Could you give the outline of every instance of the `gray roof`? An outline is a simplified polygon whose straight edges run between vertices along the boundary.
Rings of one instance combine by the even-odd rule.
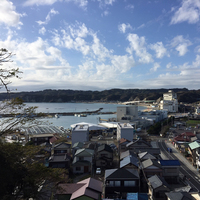
[[[149,153],[147,152],[141,152],[143,153],[139,153],[138,156],[140,159],[156,159],[156,157],[155,157]]]
[[[142,166],[141,167],[145,169],[146,168],[150,167],[151,166],[155,166],[159,168],[161,168],[161,166],[156,160],[146,159],[148,160],[144,160],[141,164]]]
[[[64,149],[72,147],[70,146],[72,145],[64,142],[60,142],[62,143],[57,144],[54,146],[52,147],[55,148]]]
[[[131,155],[136,157],[138,155],[133,152],[135,151],[128,150],[124,152],[121,152],[120,155],[120,160],[121,160],[126,157]]]
[[[148,180],[150,183],[153,189],[162,188],[163,188],[170,191],[169,188],[170,187],[163,177],[160,177],[156,175],[153,176],[149,178],[148,179]]]
[[[120,180],[135,179],[139,179],[139,174],[137,170],[135,169],[128,169],[124,168],[121,168],[117,169],[111,169],[105,170],[105,179]]]
[[[64,154],[60,155],[54,155],[49,158],[49,162],[63,162],[70,161],[71,157],[67,154]]]
[[[139,161],[137,157],[130,155],[124,158],[124,159],[120,161],[120,168],[122,168],[127,165],[130,164],[134,165],[134,166],[138,167],[138,163]]]
[[[172,192],[167,192],[165,193],[167,197],[171,200],[195,200],[195,198],[190,194],[186,192],[176,192],[170,191]]]

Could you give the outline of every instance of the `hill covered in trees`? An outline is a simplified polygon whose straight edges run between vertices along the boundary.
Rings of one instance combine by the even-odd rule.
[[[0,93],[0,99],[1,101],[6,99],[18,97],[22,99],[25,102],[65,102],[98,101],[104,102],[117,101],[123,102],[127,101],[140,100],[156,100],[163,97],[163,93],[167,93],[169,89],[113,89],[100,91],[96,91],[68,90],[54,90],[48,89],[48,90],[29,92],[17,92],[8,94],[4,93]],[[177,93],[179,103],[180,102],[188,103],[192,103],[200,101],[200,90],[189,90],[185,88],[180,89],[178,88],[174,88],[170,89]]]

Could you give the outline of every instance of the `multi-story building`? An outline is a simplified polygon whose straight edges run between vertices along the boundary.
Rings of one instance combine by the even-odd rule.
[[[169,92],[163,94],[163,100],[161,101],[159,107],[160,105],[160,110],[168,110],[168,112],[177,112],[178,110],[178,105],[177,94],[171,90],[167,91]]]
[[[134,120],[137,119],[138,115],[138,105],[134,105],[130,106],[123,106],[117,107],[117,121],[120,122],[129,122]]]
[[[122,138],[126,139],[130,141],[132,141],[134,137],[134,130],[133,126],[128,123],[118,123],[117,128],[117,140],[120,140]]]
[[[72,147],[75,143],[79,142],[83,142],[81,143],[89,141],[89,127],[86,123],[86,125],[76,125],[72,130]]]

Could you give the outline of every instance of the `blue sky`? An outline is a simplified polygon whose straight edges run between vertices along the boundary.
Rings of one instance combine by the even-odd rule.
[[[1,67],[17,67],[23,72],[20,80],[12,80],[11,88],[20,91],[34,91],[46,89],[102,90],[116,88],[129,89],[137,88],[141,89],[178,88],[199,89],[200,83],[200,0],[0,0],[0,48],[5,48],[16,54],[12,58],[13,62],[5,64]]]

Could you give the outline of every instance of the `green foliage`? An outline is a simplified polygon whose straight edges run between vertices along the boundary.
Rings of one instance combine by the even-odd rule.
[[[14,199],[31,198],[29,197],[40,199],[39,196],[43,194],[38,190],[42,184],[50,190],[56,186],[58,182],[66,180],[67,171],[62,169],[47,168],[42,164],[40,160],[35,159],[35,155],[40,152],[41,152],[41,148],[34,146],[22,146],[16,143],[11,144],[7,143],[0,143],[0,174],[1,180],[0,195],[0,199]]]
[[[150,127],[147,131],[149,135],[159,135],[161,130],[161,122],[158,122],[156,123]]]

